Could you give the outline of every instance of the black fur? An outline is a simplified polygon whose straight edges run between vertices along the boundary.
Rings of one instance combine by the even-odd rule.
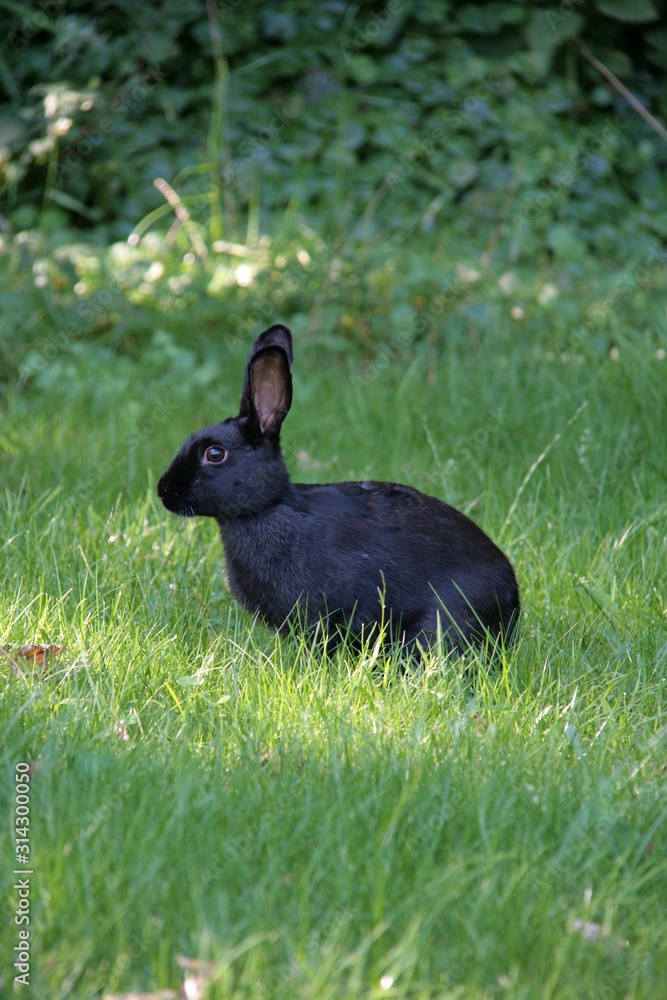
[[[520,611],[518,585],[508,559],[476,524],[454,508],[404,485],[376,482],[309,485],[291,483],[279,446],[280,427],[291,405],[291,335],[288,328],[278,324],[263,332],[252,347],[246,369],[239,416],[194,433],[158,482],[157,492],[167,509],[182,516],[214,516],[220,527],[230,586],[236,598],[274,626],[286,631],[295,621],[311,630],[323,626],[332,645],[342,633],[369,636],[384,625],[386,637],[410,645],[432,643],[440,627],[450,646],[461,651],[467,644],[511,637]],[[225,452],[225,461],[213,465],[209,460]]]

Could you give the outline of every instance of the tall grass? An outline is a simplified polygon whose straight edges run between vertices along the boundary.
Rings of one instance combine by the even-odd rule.
[[[31,986],[34,997],[65,998],[180,987],[179,955],[212,960],[207,995],[220,998],[559,998],[658,997],[667,978],[665,624],[664,365],[650,336],[625,326],[612,356],[552,350],[568,336],[553,313],[547,329],[539,317],[451,339],[438,350],[416,347],[359,386],[352,377],[365,370],[358,353],[332,363],[305,330],[305,317],[295,323],[295,403],[282,434],[294,479],[385,478],[407,482],[463,507],[503,544],[517,568],[525,603],[521,637],[501,667],[432,659],[406,673],[389,653],[373,648],[326,658],[297,638],[281,639],[236,607],[223,585],[222,555],[214,523],[178,521],[164,512],[153,493],[157,477],[195,424],[234,414],[243,362],[210,345],[221,374],[207,389],[184,392],[182,371],[147,377],[140,351],[134,364],[118,360],[123,389],[114,406],[95,387],[115,372],[113,359],[103,373],[82,351],[74,360],[77,391],[64,400],[58,384],[35,395],[15,386],[6,395],[0,439],[3,455],[0,642],[15,651],[25,642],[59,643],[65,652],[45,666],[5,658],[0,716],[4,837],[3,901],[11,919],[16,905],[12,853],[13,786],[16,761],[36,763],[31,788]],[[2,989],[11,988],[15,927],[9,919],[3,946]]]

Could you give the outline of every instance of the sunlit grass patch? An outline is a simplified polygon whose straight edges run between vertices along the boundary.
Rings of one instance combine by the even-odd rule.
[[[356,654],[345,646],[329,657],[301,636],[280,637],[237,607],[225,586],[222,550],[214,523],[180,521],[164,513],[154,485],[198,415],[215,420],[235,412],[242,360],[211,348],[216,383],[198,384],[199,359],[171,371],[170,347],[158,378],[159,358],[107,357],[103,398],[96,397],[100,356],[81,352],[72,369],[78,387],[66,402],[47,381],[38,394],[13,385],[3,399],[2,452],[5,472],[0,535],[0,645],[15,652],[33,642],[64,647],[44,664],[0,657],[3,804],[11,817],[15,764],[31,764],[32,976],[36,995],[65,998],[180,988],[179,955],[204,963],[211,997],[536,997],[658,996],[666,975],[665,698],[667,643],[663,581],[667,575],[662,426],[655,406],[665,382],[660,360],[628,329],[617,358],[574,364],[551,353],[557,328],[518,334],[510,316],[497,334],[423,346],[359,386],[351,378],[364,364],[358,349],[325,365],[304,333],[294,406],[282,435],[294,479],[377,478],[405,481],[464,508],[509,552],[521,584],[524,609],[518,641],[495,664],[478,657],[445,661],[437,650],[409,669],[396,653],[370,644]],[[10,867],[3,874],[3,899],[16,906]]]

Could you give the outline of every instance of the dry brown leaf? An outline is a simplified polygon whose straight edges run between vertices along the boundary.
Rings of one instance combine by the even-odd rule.
[[[68,664],[54,663],[65,651],[67,647],[56,644],[38,644],[34,643],[16,647],[4,646],[0,647],[0,656],[8,662],[13,673],[22,678],[41,672],[45,676],[55,675],[61,681],[85,666],[84,661],[76,661]]]
[[[17,649],[7,646],[0,647],[0,652],[10,663],[14,673],[23,674],[22,668],[43,669],[51,661],[64,652],[64,647],[56,644],[26,644]]]

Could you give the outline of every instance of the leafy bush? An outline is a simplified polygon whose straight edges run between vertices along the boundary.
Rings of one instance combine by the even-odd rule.
[[[667,0],[526,6],[502,2],[468,5],[390,0],[368,3],[236,0],[165,0],[159,11],[123,0],[103,6],[46,0],[32,7],[11,1],[5,60],[0,65],[10,102],[1,110],[0,177],[7,205],[0,242],[0,383],[69,385],[82,341],[102,382],[109,352],[139,359],[163,333],[195,351],[184,368],[184,391],[208,376],[199,363],[212,342],[243,354],[256,330],[282,317],[335,353],[356,347],[368,361],[363,378],[409,346],[433,352],[456,337],[475,339],[510,309],[547,318],[553,303],[570,330],[564,344],[552,345],[547,321],[543,347],[607,353],[618,318],[644,307],[654,330],[664,329],[660,302],[667,212],[667,146],[591,62],[584,44],[652,110],[666,97],[667,34],[660,27]]]
[[[504,243],[508,254],[531,256],[543,246],[556,256],[578,259],[591,248],[617,260],[638,244],[648,246],[667,233],[665,174],[667,147],[583,55],[576,38],[587,40],[596,57],[627,84],[648,108],[663,106],[667,95],[667,33],[662,29],[666,0],[564,0],[559,4],[407,2],[403,0],[367,3],[242,0],[164,0],[159,7],[120,0],[104,5],[42,0],[37,5],[5,4],[11,18],[6,58],[0,68],[11,101],[3,110],[1,181],[8,203],[9,225],[18,229],[68,222],[95,228],[99,237],[124,237],[149,211],[172,218],[176,204],[211,241],[223,237],[247,240],[297,214],[327,233],[393,231],[437,234],[446,223],[469,245]],[[160,176],[172,186],[159,193],[152,184]]]

